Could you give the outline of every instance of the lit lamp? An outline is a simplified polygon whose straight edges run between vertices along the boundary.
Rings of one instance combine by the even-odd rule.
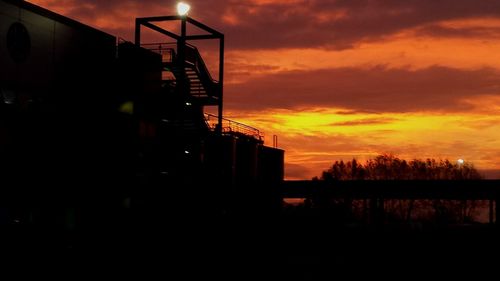
[[[182,2],[179,2],[177,5],[177,11],[180,16],[184,16],[187,15],[190,9],[190,5],[186,3]]]

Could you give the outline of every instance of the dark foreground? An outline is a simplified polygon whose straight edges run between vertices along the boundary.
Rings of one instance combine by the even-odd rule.
[[[428,278],[459,276],[469,273],[476,277],[496,273],[500,261],[499,232],[495,227],[485,225],[477,226],[451,226],[428,229],[412,229],[404,227],[379,227],[327,224],[323,221],[306,221],[291,217],[240,217],[217,219],[202,216],[188,220],[171,219],[165,224],[152,224],[145,222],[132,228],[105,228],[79,233],[74,237],[63,237],[53,233],[35,232],[12,228],[2,240],[2,256],[4,269],[12,269],[17,275],[58,276],[68,280],[80,278],[105,279],[119,279],[126,277],[138,280],[202,280],[207,279],[228,280],[336,280],[342,276],[393,279],[405,279],[416,276]]]
[[[475,280],[481,276],[496,276],[500,262],[500,229],[494,224],[444,224],[432,223],[425,225],[382,223],[363,223],[347,220],[334,213],[286,211],[275,202],[276,198],[259,190],[256,197],[248,193],[216,194],[210,189],[200,189],[193,193],[156,192],[140,190],[131,192],[119,200],[102,197],[65,196],[66,202],[55,196],[31,197],[28,201],[20,194],[24,201],[17,202],[4,200],[2,212],[11,216],[3,218],[0,246],[1,266],[7,272],[11,271],[17,276],[34,275],[38,278],[58,276],[66,280],[84,279],[185,280],[331,280],[350,278],[408,279],[412,277],[433,278],[472,275]],[[8,208],[4,206],[24,206],[30,212]]]

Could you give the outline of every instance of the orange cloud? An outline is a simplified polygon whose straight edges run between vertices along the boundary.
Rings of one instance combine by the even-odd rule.
[[[266,140],[272,140],[270,135],[275,134],[279,135],[279,143],[286,151],[286,163],[292,168],[286,172],[289,179],[305,179],[320,175],[321,171],[326,169],[336,160],[348,160],[355,158],[363,161],[380,153],[390,152],[407,159],[428,157],[454,160],[462,158],[472,162],[480,169],[500,169],[500,116],[492,116],[487,113],[454,114],[426,113],[395,113],[373,114],[368,113],[350,114],[342,114],[342,109],[322,108],[315,108],[314,111],[298,112],[287,110],[250,114],[235,113],[231,115],[244,122],[258,127],[268,133]]]

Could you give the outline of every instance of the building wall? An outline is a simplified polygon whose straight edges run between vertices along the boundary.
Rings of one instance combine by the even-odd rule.
[[[4,90],[13,91],[18,95],[28,94],[33,95],[43,95],[56,90],[68,91],[68,87],[72,87],[76,90],[81,89],[82,85],[94,84],[95,78],[102,77],[103,65],[110,65],[114,58],[115,46],[115,37],[109,35],[73,21],[23,1],[0,1],[0,38],[7,38],[0,42],[0,87]],[[19,34],[15,36],[9,35],[9,29],[12,34],[13,24],[26,28],[28,40],[21,40]],[[22,59],[17,58],[11,54],[23,48],[25,54]],[[82,87],[87,89],[91,87]]]
[[[31,47],[25,61],[19,62],[14,61],[9,53],[7,46],[7,40],[2,40],[0,47],[0,61],[2,61],[2,66],[0,69],[0,78],[2,82],[8,83],[2,87],[14,88],[24,90],[28,88],[38,87],[42,87],[46,88],[53,79],[54,33],[54,21],[40,16],[11,4],[0,1],[0,38],[7,38],[7,34],[13,23],[19,22],[25,26],[29,33],[30,43]]]

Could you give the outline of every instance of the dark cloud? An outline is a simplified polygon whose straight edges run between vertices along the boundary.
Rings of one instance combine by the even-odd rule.
[[[293,179],[308,179],[313,172],[307,167],[303,165],[288,163],[286,163],[286,172],[285,177],[290,180]],[[318,171],[313,171],[316,172]]]
[[[338,110],[340,111],[336,111],[335,114],[340,115],[349,115],[366,114],[378,114],[377,112],[364,110]]]
[[[217,23],[228,33],[230,40],[230,46],[238,48],[277,48],[300,47],[324,47],[338,49],[349,48],[362,41],[378,40],[403,30],[441,21],[482,17],[498,17],[500,12],[500,1],[492,0],[477,1],[463,0],[411,0],[407,1],[393,0],[358,0],[318,1],[292,1],[288,4],[275,4],[254,6],[245,1],[241,1],[227,5],[225,11],[233,14],[239,20],[237,25],[226,25],[222,22]],[[465,29],[463,34],[457,29],[455,35],[460,36],[467,36],[469,30]]]
[[[500,1],[496,0],[473,1],[469,0],[348,0],[320,0],[276,1],[263,5],[251,0],[190,0],[193,7],[191,15],[226,34],[227,46],[232,49],[257,49],[303,47],[318,47],[338,49],[349,48],[362,41],[379,40],[403,30],[415,28],[442,21],[486,17],[500,18]],[[107,31],[129,39],[133,38],[134,17],[173,14],[176,1],[151,0],[147,1],[133,0],[110,0],[106,1],[96,0],[67,0],[63,1],[47,0],[32,0],[49,8],[65,7],[66,15],[81,20],[85,23],[100,26],[103,18],[116,24],[105,26]],[[467,36],[472,31],[468,28],[457,29],[445,31],[446,35]],[[439,36],[444,32],[430,32],[426,33]],[[491,28],[488,33],[494,32],[497,37],[499,31]]]
[[[480,38],[485,40],[492,39],[500,39],[500,27],[465,27],[459,28],[447,27],[439,25],[428,25],[416,29],[416,35],[420,35],[445,38],[446,37],[464,37],[472,39],[473,38]]]
[[[500,74],[496,69],[485,68],[477,70],[465,70],[436,66],[418,70],[398,69],[391,69],[381,66],[370,69],[348,68],[322,69],[323,70],[285,72],[258,78],[245,83],[226,85],[226,103],[230,108],[239,109],[260,110],[269,108],[292,109],[308,107],[335,107],[348,108],[357,111],[382,112],[437,111],[455,111],[472,109],[472,105],[463,103],[463,99],[470,98],[474,99],[484,95],[500,95]]]
[[[230,61],[225,63],[225,71],[226,77],[232,80],[236,80],[241,79],[247,80],[247,78],[253,75],[258,75],[264,73],[268,73],[272,71],[277,71],[281,68],[278,66],[274,66],[262,64],[250,64],[243,62],[237,62],[235,63]]]

